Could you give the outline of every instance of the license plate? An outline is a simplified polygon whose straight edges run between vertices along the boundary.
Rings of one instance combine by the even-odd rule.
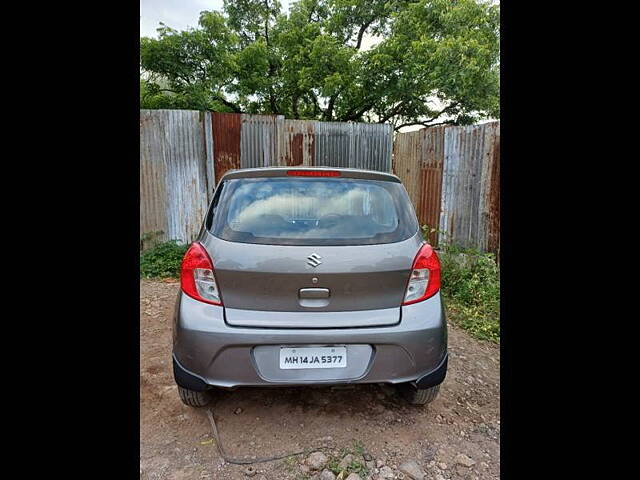
[[[305,369],[328,368],[345,368],[347,364],[346,347],[342,346],[334,346],[332,347],[294,347],[296,348],[282,347],[280,350],[279,365],[281,369]]]

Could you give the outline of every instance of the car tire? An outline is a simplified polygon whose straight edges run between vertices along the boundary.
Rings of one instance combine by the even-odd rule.
[[[425,405],[434,401],[439,393],[440,385],[438,385],[424,389],[419,389],[409,382],[398,386],[400,392],[407,402],[413,405]]]
[[[180,398],[185,405],[193,407],[202,407],[207,406],[210,402],[212,398],[210,392],[206,391],[197,391],[191,390],[178,386],[178,391]]]

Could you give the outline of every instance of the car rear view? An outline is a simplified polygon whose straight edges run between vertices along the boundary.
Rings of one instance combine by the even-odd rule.
[[[267,168],[230,171],[219,182],[200,234],[184,256],[181,274],[181,288],[175,309],[173,353],[174,373],[182,400],[190,406],[206,406],[215,387],[272,386],[365,383],[395,383],[411,403],[424,404],[434,400],[447,369],[447,336],[445,315],[440,296],[440,267],[436,252],[424,242],[409,197],[396,175],[353,169],[307,168]]]

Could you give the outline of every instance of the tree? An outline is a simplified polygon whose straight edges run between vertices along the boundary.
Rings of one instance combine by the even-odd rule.
[[[223,12],[201,12],[198,28],[180,32],[163,25],[158,29],[159,39],[141,38],[141,66],[145,78],[141,81],[141,105],[145,108],[185,108],[254,113],[282,114],[289,118],[352,121],[390,122],[397,129],[410,124],[434,125],[442,123],[469,124],[482,118],[499,117],[499,6],[474,0],[299,0],[291,5],[289,13],[283,14],[278,0],[225,0]],[[363,39],[372,35],[380,42],[368,49],[363,49]]]

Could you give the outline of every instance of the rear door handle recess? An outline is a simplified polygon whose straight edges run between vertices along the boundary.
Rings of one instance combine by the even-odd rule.
[[[299,298],[303,299],[304,298],[310,299],[325,298],[329,298],[330,293],[329,289],[325,288],[305,288],[299,290]]]

